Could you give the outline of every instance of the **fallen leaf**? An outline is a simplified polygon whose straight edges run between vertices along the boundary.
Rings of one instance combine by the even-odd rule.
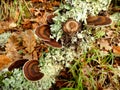
[[[57,8],[60,4],[60,2],[58,1],[53,1],[52,4],[53,6],[57,6]]]
[[[107,51],[112,49],[112,48],[109,44],[108,40],[104,39],[100,39],[100,40],[96,42],[100,45],[100,49],[104,49],[107,50]]]
[[[0,34],[5,32],[5,30],[4,29],[0,29]]]
[[[116,55],[120,55],[120,46],[113,46],[112,49],[113,49],[113,53]]]
[[[1,70],[9,65],[12,61],[12,60],[5,55],[0,55],[0,70]]]
[[[31,21],[28,19],[24,19],[24,22],[23,20],[22,25],[23,29],[31,29],[32,25]]]
[[[21,58],[20,54],[19,54],[17,49],[19,46],[19,42],[17,38],[18,37],[13,34],[8,40],[6,44],[6,49],[5,47],[6,52],[6,56],[7,56],[14,61],[15,60],[17,60]]]
[[[32,60],[33,58],[32,59],[32,54],[27,54],[27,53],[23,56],[23,60],[24,59]]]
[[[37,51],[33,51],[32,58],[34,60],[38,60],[38,58]]]
[[[22,38],[23,36],[23,45],[25,48],[25,49],[28,53],[32,53],[34,50],[35,45],[36,47],[36,40],[34,34],[32,30],[27,30],[27,31],[23,33]]]
[[[36,18],[32,18],[30,21],[39,23],[40,24],[47,24],[47,12],[46,11],[42,12],[43,11],[39,12],[41,11],[35,13],[38,13],[34,15],[38,16]]]

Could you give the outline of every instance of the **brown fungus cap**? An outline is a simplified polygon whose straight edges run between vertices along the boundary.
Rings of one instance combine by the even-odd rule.
[[[49,40],[51,41],[45,41],[45,43],[49,46],[57,48],[62,48],[62,45],[54,39]]]
[[[41,39],[45,41],[50,41],[50,26],[46,24],[39,26],[36,30],[35,32],[37,36]]]
[[[29,59],[20,59],[22,60],[17,60],[12,63],[8,68],[9,71],[11,71],[15,69],[15,68],[19,68],[23,66],[28,60]]]
[[[87,24],[90,25],[98,26],[99,25],[107,25],[111,23],[112,21],[109,17],[103,16],[88,16],[87,20]]]
[[[81,25],[80,26],[80,22],[79,24],[76,20],[72,19],[68,19],[63,25],[63,31],[68,34],[72,34],[78,31]]]
[[[38,65],[39,65],[39,61],[37,60],[30,60],[26,62],[23,67],[23,72],[26,79],[32,81],[36,81],[40,79],[44,76],[44,74],[40,72],[40,69]]]

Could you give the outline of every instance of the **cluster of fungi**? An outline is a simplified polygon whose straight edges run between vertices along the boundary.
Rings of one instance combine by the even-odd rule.
[[[40,72],[39,61],[37,60],[30,60],[25,59],[21,60],[17,60],[12,63],[8,68],[9,71],[11,71],[15,68],[23,67],[23,71],[24,77],[28,80],[32,81],[36,81],[40,79],[44,76],[44,74]],[[49,46],[57,48],[62,48],[62,44],[56,41],[56,39],[51,39],[50,36],[51,35],[50,28],[50,24],[53,24],[54,23],[52,19],[55,15],[50,15],[49,17],[48,15],[47,21],[48,19],[48,23],[46,24],[44,24],[36,28],[35,34],[46,44]],[[72,36],[73,35],[81,29],[81,23],[79,23],[79,22],[75,20],[70,18],[71,19],[69,19],[64,23],[63,24],[62,29],[65,34],[69,36]],[[87,20],[86,20],[88,25],[92,25],[96,26],[101,25],[107,25],[111,23],[112,22],[110,18],[105,16],[88,16]]]

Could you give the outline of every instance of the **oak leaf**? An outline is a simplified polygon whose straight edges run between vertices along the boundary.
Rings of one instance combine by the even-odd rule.
[[[103,48],[108,51],[109,50],[113,49],[112,48],[110,45],[108,40],[104,39],[100,39],[97,43],[100,45],[100,49],[104,49]]]
[[[113,49],[113,53],[116,55],[120,55],[120,46],[113,46],[112,49]]]
[[[13,34],[8,40],[6,44],[6,49],[5,47],[6,52],[6,56],[7,56],[14,61],[15,60],[20,59],[21,56],[20,55],[18,52],[18,49],[16,48],[19,48],[19,41],[16,35],[13,33]]]
[[[28,31],[24,32],[22,38],[23,36],[23,45],[25,48],[25,49],[28,53],[32,53],[34,50],[35,45],[36,47],[36,40],[34,34],[32,30],[26,30]]]

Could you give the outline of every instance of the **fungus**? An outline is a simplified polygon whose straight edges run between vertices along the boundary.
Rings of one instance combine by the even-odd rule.
[[[45,43],[49,46],[57,48],[62,48],[62,45],[54,39],[49,40],[51,41],[45,41]]]
[[[103,16],[88,16],[87,20],[87,24],[90,25],[98,26],[99,25],[107,25],[111,23],[112,21],[109,17]]]
[[[12,63],[8,68],[9,71],[12,71],[13,69],[22,67],[28,60],[29,59],[20,59],[22,60],[17,60]]]
[[[81,25],[75,20],[73,19],[68,19],[63,25],[63,31],[68,34],[70,35],[78,31]]]
[[[45,41],[50,41],[50,26],[46,24],[39,26],[36,30],[35,32],[37,36],[41,39]]]
[[[44,74],[40,72],[40,70],[38,66],[39,65],[39,61],[37,60],[30,60],[26,62],[23,67],[23,73],[26,79],[32,81],[36,81],[40,79],[44,76]]]

